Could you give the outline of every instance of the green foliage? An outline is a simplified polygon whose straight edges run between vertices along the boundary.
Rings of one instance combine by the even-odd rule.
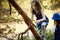
[[[49,31],[50,32],[46,32],[46,39],[49,40],[53,40],[54,39],[54,35],[53,32]]]
[[[54,40],[54,33],[50,31],[48,32],[46,32],[46,40]],[[29,40],[27,39],[31,40],[35,40],[34,36],[32,34],[32,39],[29,38],[31,37],[27,36],[23,36],[25,37],[22,39],[27,40]]]

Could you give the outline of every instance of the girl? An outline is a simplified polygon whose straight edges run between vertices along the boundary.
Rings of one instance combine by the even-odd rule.
[[[34,2],[33,0],[31,5],[32,11],[32,21],[33,19],[33,15],[37,16],[36,17],[36,21],[38,30],[40,33],[40,28],[41,30],[42,40],[45,40],[45,35],[44,37],[45,33],[45,27],[47,26],[49,21],[47,17],[44,13],[43,10],[40,5],[38,1],[34,0]]]
[[[60,40],[60,15],[57,13],[55,13],[52,18],[54,21],[55,27],[56,25],[54,36],[54,40]]]

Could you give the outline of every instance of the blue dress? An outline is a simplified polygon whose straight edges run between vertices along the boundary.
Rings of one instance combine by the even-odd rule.
[[[54,35],[54,40],[60,40],[60,26],[58,25],[57,24]]]
[[[39,31],[41,28],[42,22],[46,22],[46,26],[47,26],[49,21],[46,15],[46,20],[43,21],[38,24],[37,22],[37,26]],[[33,14],[34,13],[36,17],[36,20],[42,19],[42,15],[40,13],[36,13],[34,10]]]

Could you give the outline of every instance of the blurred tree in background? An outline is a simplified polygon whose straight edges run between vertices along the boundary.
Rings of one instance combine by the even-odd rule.
[[[60,8],[60,0],[39,0],[42,6],[46,9],[51,9],[49,10],[53,9],[52,10],[59,8]]]

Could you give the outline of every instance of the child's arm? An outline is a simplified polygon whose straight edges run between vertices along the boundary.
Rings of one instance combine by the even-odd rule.
[[[31,20],[33,21],[34,14],[32,12]]]
[[[46,20],[46,18],[43,10],[41,8],[41,13],[43,18],[39,20],[37,20],[37,24],[38,23],[42,21]]]

